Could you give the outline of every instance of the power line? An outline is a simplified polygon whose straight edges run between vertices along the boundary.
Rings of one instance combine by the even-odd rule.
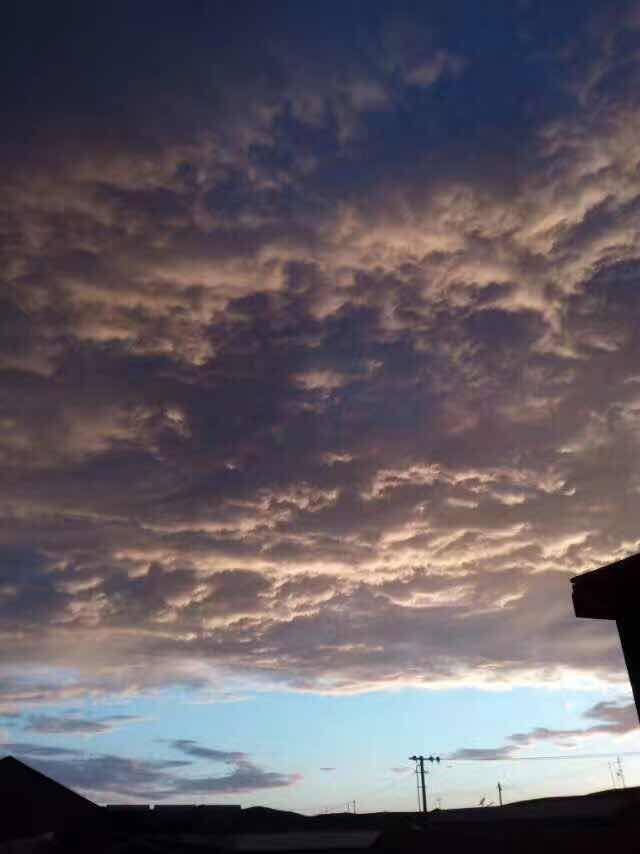
[[[398,774],[397,778],[388,780],[381,785],[365,791],[364,799],[369,799],[374,797],[385,791],[397,786],[405,781],[406,777],[413,769],[408,767]],[[344,806],[345,801],[323,806],[319,813],[325,814],[338,811]],[[355,803],[353,799],[348,802],[353,805],[355,811]],[[363,798],[359,798],[360,803]]]
[[[449,762],[468,763],[502,762],[525,761],[545,761],[607,758],[612,757],[640,756],[640,751],[630,751],[623,753],[608,753],[569,755],[533,756],[517,756],[474,758],[457,758],[453,757],[449,758],[445,757],[443,761]]]
[[[640,751],[628,751],[620,753],[603,753],[568,755],[544,756],[521,756],[477,758],[431,757],[422,757],[423,761],[432,763],[453,762],[466,764],[473,763],[538,761],[573,760],[606,759],[613,757],[616,761],[611,763],[610,774],[612,771],[624,786],[624,772],[619,761],[623,757],[640,756]],[[370,798],[398,785],[405,779],[405,775],[412,769],[408,768],[395,779],[389,780],[380,786],[370,790],[366,793],[365,797]],[[422,796],[420,777],[417,766],[415,770],[416,776],[418,800],[418,809],[420,812]],[[328,812],[336,810],[344,806],[344,800],[342,803],[324,807],[320,812]],[[431,780],[425,780],[425,803],[427,794],[431,792]],[[415,761],[421,759],[417,755],[409,758]],[[425,778],[428,773],[425,769]]]

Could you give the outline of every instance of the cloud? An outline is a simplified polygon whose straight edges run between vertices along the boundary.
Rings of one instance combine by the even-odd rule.
[[[283,774],[278,772],[266,771],[250,763],[246,763],[236,767],[229,774],[221,776],[206,776],[190,778],[184,778],[174,783],[174,787],[171,793],[176,795],[191,794],[207,795],[212,794],[228,794],[250,792],[275,788],[280,788],[293,785],[303,779],[301,774]]]
[[[537,727],[526,732],[510,734],[507,738],[507,744],[494,748],[462,748],[451,754],[448,759],[473,760],[496,760],[514,758],[520,748],[547,742],[571,748],[578,746],[590,737],[605,735],[620,736],[637,730],[637,711],[634,703],[621,705],[610,701],[601,701],[592,706],[583,713],[583,717],[597,722],[584,728],[564,729],[552,729],[544,727]]]
[[[190,769],[192,760],[157,760],[130,759],[110,754],[89,755],[79,750],[24,743],[6,743],[2,745],[4,752],[16,755],[59,782],[72,788],[103,799],[113,796],[154,801],[190,795],[206,796],[214,794],[232,794],[291,786],[301,779],[301,775],[264,770],[252,762],[245,753],[211,750],[198,746],[194,741],[178,740],[171,745],[190,756],[224,762],[233,766],[229,773],[221,776],[187,776],[181,772]]]
[[[275,788],[292,785],[302,779],[301,774],[283,774],[264,770],[254,764],[246,753],[213,749],[202,746],[192,740],[180,739],[169,742],[173,748],[191,757],[223,763],[232,766],[232,770],[226,775],[213,777],[211,776],[183,779],[177,785],[181,793],[239,792]]]
[[[496,748],[463,748],[456,751],[449,757],[451,759],[489,761],[511,758],[514,750],[512,746],[508,745]]]
[[[145,719],[132,715],[116,715],[94,719],[85,719],[76,715],[60,716],[41,714],[33,714],[27,717],[24,729],[29,732],[34,732],[42,734],[93,735],[109,732],[126,724],[139,722]]]
[[[0,710],[26,709],[37,732],[97,732],[114,727],[114,719],[81,720],[34,713],[38,706],[185,685],[191,693],[256,682],[305,691],[351,692],[402,685],[507,685],[626,680],[614,626],[574,620],[568,578],[639,549],[637,257],[640,186],[633,152],[640,119],[637,60],[621,45],[637,31],[632,15],[591,17],[578,27],[563,9],[537,16],[525,5],[485,20],[490,32],[509,33],[500,67],[477,40],[477,12],[470,7],[458,23],[373,16],[359,36],[345,31],[343,9],[302,12],[288,5],[273,18],[256,10],[249,23],[232,8],[177,16],[166,9],[120,28],[106,12],[95,20],[78,11],[41,47],[47,74],[33,74],[29,95],[6,94],[29,145],[3,141],[2,179],[9,203],[3,240],[10,261],[0,309],[0,640],[10,668],[0,681]],[[17,21],[15,39],[30,63],[40,55]],[[98,43],[117,47],[119,62],[95,65]],[[344,35],[317,45],[310,22]],[[178,74],[163,26],[184,49]],[[54,101],[58,108],[45,122],[38,111]],[[235,786],[255,773],[240,765]],[[83,74],[72,66],[81,43]],[[19,62],[7,77],[19,83]]]
[[[10,754],[19,754],[26,757],[36,759],[78,756],[82,755],[82,751],[71,748],[66,748],[22,742],[5,741],[3,744],[3,752]]]
[[[247,758],[246,754],[239,752],[231,752],[203,747],[193,740],[181,739],[170,742],[172,747],[190,756],[222,762],[229,764],[239,764],[245,762]]]

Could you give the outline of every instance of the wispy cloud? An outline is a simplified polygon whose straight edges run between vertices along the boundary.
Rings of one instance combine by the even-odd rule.
[[[230,752],[205,748],[192,741],[177,740],[173,746],[190,757],[220,761],[232,766],[232,770],[222,775],[196,775],[191,771],[192,759],[158,759],[152,760],[132,759],[110,754],[89,754],[79,750],[24,743],[9,743],[1,745],[4,753],[12,753],[67,786],[103,799],[114,795],[124,797],[142,798],[152,801],[191,795],[202,796],[248,792],[291,786],[303,778],[297,773],[282,773],[263,769],[251,761],[250,757],[242,752]]]
[[[94,735],[108,732],[131,723],[138,723],[144,721],[144,718],[132,715],[115,715],[92,719],[83,718],[77,715],[58,716],[45,714],[34,714],[27,717],[24,727],[25,731],[44,734]]]
[[[511,734],[507,738],[507,744],[494,748],[463,748],[457,750],[447,758],[467,760],[492,760],[507,759],[516,756],[521,748],[546,743],[572,748],[578,747],[591,737],[606,735],[619,736],[636,731],[638,723],[635,703],[621,705],[610,701],[601,701],[588,709],[583,716],[588,720],[593,720],[597,722],[583,728],[565,729],[554,729],[543,727],[537,727],[525,732]]]

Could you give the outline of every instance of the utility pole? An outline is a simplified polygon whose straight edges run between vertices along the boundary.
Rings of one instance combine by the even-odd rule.
[[[429,756],[428,758],[421,755],[415,755],[408,758],[417,763],[416,773],[419,773],[420,777],[421,792],[422,812],[427,814],[426,784],[425,783],[425,772],[424,765],[425,761],[440,763],[440,757]]]
[[[413,755],[410,759],[417,763],[416,773],[419,773],[420,779],[422,810],[423,814],[427,812],[426,790],[425,781],[425,776],[424,763],[425,759],[423,755],[417,756]]]
[[[623,770],[622,762],[620,757],[618,755],[616,765],[617,763],[617,775],[621,781],[623,789],[626,789],[626,783]]]
[[[498,782],[497,785],[498,794],[500,807],[504,806],[503,805],[502,794],[502,786],[500,782]]]

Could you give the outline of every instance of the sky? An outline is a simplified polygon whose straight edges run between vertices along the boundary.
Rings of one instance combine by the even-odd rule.
[[[624,2],[352,2],[171,2],[10,3],[3,13],[1,96],[0,487],[0,753],[13,754],[101,803],[238,803],[300,810],[416,808],[412,754],[441,756],[429,766],[429,805],[463,806],[496,799],[499,780],[506,800],[596,790],[623,783],[610,763],[620,754],[627,783],[640,783],[640,734],[614,623],[574,618],[569,578],[640,550],[640,468],[640,255],[640,5]]]

